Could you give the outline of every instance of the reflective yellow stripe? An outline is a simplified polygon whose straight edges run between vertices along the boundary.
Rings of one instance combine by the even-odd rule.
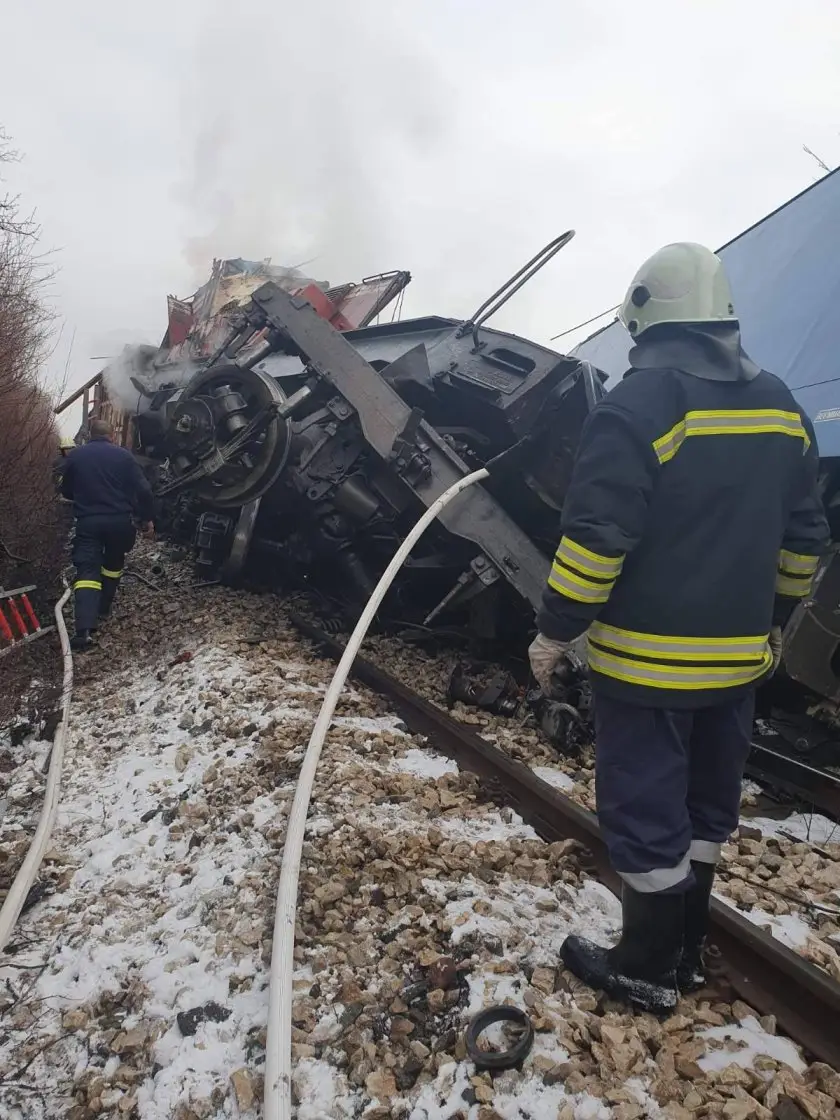
[[[792,576],[779,572],[776,578],[775,588],[776,594],[789,597],[802,598],[806,597],[811,591],[813,580],[813,576]]]
[[[101,568],[101,576],[115,580],[120,579],[121,575],[123,574],[122,570],[117,571]]]
[[[682,420],[666,433],[653,442],[652,447],[662,465],[674,456],[686,437],[686,420]]]
[[[672,690],[688,690],[717,689],[746,684],[761,677],[772,665],[772,655],[768,650],[760,663],[743,666],[715,667],[711,666],[681,666],[639,661],[611,654],[599,649],[590,642],[588,659],[590,668],[597,673],[633,684]]]
[[[593,552],[564,535],[559,544],[556,555],[557,560],[583,574],[608,579],[617,577],[621,570],[624,560],[624,556],[610,557]]]
[[[74,590],[85,589],[92,589],[102,591],[102,585],[100,581],[90,580],[78,580],[74,582],[73,588]]]
[[[804,554],[797,554],[788,550],[782,549],[780,553],[778,568],[786,573],[796,575],[813,575],[817,568],[820,558]]]
[[[692,410],[667,432],[653,442],[652,447],[660,463],[663,464],[673,458],[680,446],[688,436],[757,434],[776,433],[803,439],[803,451],[810,447],[810,440],[802,423],[799,413],[775,409],[755,410]]]
[[[579,576],[555,562],[548,579],[549,586],[554,590],[566,596],[579,602],[596,604],[607,602],[615,580],[604,583],[598,583]]]
[[[708,661],[723,662],[764,661],[768,648],[768,635],[718,638],[704,638],[649,634],[626,630],[595,621],[590,628],[588,633],[591,640],[619,651],[647,657],[656,656],[669,661]]]

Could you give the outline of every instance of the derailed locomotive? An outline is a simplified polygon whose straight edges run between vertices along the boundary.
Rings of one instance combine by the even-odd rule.
[[[435,317],[358,327],[321,304],[317,290],[290,288],[268,279],[223,318],[212,344],[187,384],[166,386],[167,362],[183,359],[183,346],[151,358],[160,389],[135,381],[143,402],[134,418],[136,451],[155,467],[167,532],[192,546],[205,578],[314,591],[327,609],[349,620],[355,618],[399,544],[420,514],[456,480],[483,465],[491,470],[488,481],[462,494],[447,508],[411,554],[380,611],[380,623],[501,643],[522,653],[559,535],[560,514],[580,432],[588,412],[604,394],[606,377],[587,362],[484,325],[506,296],[503,288],[467,322]],[[783,748],[823,764],[840,762],[834,726],[840,690],[831,655],[814,657],[814,647],[832,637],[837,565],[825,564],[814,602],[798,609],[785,634],[790,676],[779,675],[764,706],[774,717],[771,737]],[[545,724],[563,734],[569,727],[563,708],[545,713]],[[386,286],[367,317],[399,289]],[[569,699],[580,699],[579,679],[572,679]]]
[[[579,433],[587,412],[603,393],[602,378],[591,366],[519,337],[485,327],[489,306],[468,323],[435,316],[340,332],[306,292],[289,292],[269,280],[231,318],[227,335],[184,387],[145,390],[144,406],[135,417],[137,451],[164,466],[158,488],[172,533],[195,544],[198,562],[209,575],[314,589],[351,613],[365,602],[400,541],[421,513],[456,480],[480,466],[492,464],[490,481],[459,496],[413,551],[383,608],[383,618],[421,626],[465,627],[487,638],[526,634],[533,615],[522,603],[537,603],[558,536],[560,511]],[[166,376],[166,359],[156,365],[158,381]]]

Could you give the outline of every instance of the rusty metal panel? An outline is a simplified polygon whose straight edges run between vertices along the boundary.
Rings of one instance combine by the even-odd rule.
[[[410,280],[410,273],[402,271],[389,273],[365,279],[359,284],[346,286],[343,295],[336,299],[332,292],[328,293],[340,314],[350,324],[344,329],[356,329],[369,325],[405,288]]]

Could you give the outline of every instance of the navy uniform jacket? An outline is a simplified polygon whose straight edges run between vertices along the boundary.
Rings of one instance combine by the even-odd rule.
[[[94,516],[129,517],[134,515],[144,522],[153,519],[153,501],[151,489],[137,461],[127,449],[116,446],[105,439],[95,439],[73,451],[67,459],[62,481],[62,494],[74,502],[74,512],[77,519]]]
[[[755,685],[772,665],[767,637],[772,625],[784,623],[797,602],[808,596],[819,557],[829,544],[829,532],[817,487],[818,458],[813,429],[782,380],[763,370],[752,381],[728,382],[706,380],[669,368],[636,369],[593,409],[585,426],[562,516],[562,535],[538,616],[539,629],[549,638],[568,642],[588,630],[588,657],[594,688],[617,698],[655,707],[699,707],[722,702]]]

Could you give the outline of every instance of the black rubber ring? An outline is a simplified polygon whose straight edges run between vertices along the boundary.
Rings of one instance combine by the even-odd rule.
[[[502,1005],[484,1009],[473,1017],[467,1028],[465,1039],[467,1054],[478,1068],[500,1070],[513,1068],[519,1065],[531,1050],[534,1039],[534,1029],[528,1014],[517,1007]],[[512,1022],[524,1028],[523,1036],[508,1051],[483,1051],[478,1048],[478,1037],[489,1027],[499,1022]]]

